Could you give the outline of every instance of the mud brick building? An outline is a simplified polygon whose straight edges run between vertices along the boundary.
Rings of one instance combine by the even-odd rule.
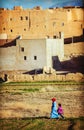
[[[51,37],[58,36],[59,32],[64,32],[64,37],[66,38],[75,36],[79,36],[83,34],[84,32],[84,8],[76,7],[73,8],[73,7],[60,8],[48,9],[43,10],[41,7],[37,7],[32,9],[23,9],[23,8],[19,6],[15,6],[13,10],[5,9],[0,9],[0,39],[13,39],[17,37],[17,36],[21,36],[24,39],[31,39],[40,38]]]

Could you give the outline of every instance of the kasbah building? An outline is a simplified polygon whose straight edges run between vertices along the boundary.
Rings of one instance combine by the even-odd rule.
[[[15,52],[14,51],[13,52],[14,48],[10,48],[12,45],[17,43],[17,40],[15,40],[20,38],[22,40],[26,39],[27,40],[32,39],[32,40],[49,38],[54,39],[59,39],[59,36],[60,32],[63,32],[64,36],[64,46],[63,50],[61,47],[59,53],[61,52],[61,48],[64,52],[64,56],[62,60],[62,62],[58,63],[58,67],[61,64],[62,71],[65,70],[63,71],[76,72],[74,73],[67,74],[66,78],[65,75],[63,75],[59,77],[63,80],[69,80],[69,79],[73,78],[73,80],[77,78],[77,80],[84,80],[84,74],[83,76],[84,70],[83,71],[84,62],[83,64],[84,58],[84,8],[80,7],[72,7],[54,8],[44,9],[44,10],[40,7],[38,6],[32,9],[24,9],[20,6],[15,6],[13,10],[11,10],[3,8],[0,9],[0,47],[1,49],[6,48],[6,49],[3,53],[1,50],[1,55],[2,55],[1,59],[3,59],[4,55],[6,56],[10,50],[11,49],[12,49],[10,54],[9,55],[13,56]],[[12,72],[5,69],[5,72],[1,67],[1,72],[0,72],[3,78],[3,74],[6,73],[7,73],[7,77],[9,74],[9,79],[11,79],[10,73],[13,74],[13,79],[14,80],[18,79],[16,80],[22,79],[16,77],[16,79],[14,79],[15,78],[14,75],[16,75],[17,71],[13,68]],[[38,78],[32,77],[32,79],[29,75],[29,80],[39,80]],[[41,74],[41,80],[43,77],[43,80],[47,80],[48,77],[44,78]],[[11,61],[7,61],[9,62],[9,66],[13,63],[12,60]],[[54,80],[58,79],[57,78],[55,75]],[[26,60],[26,57],[24,57],[24,60]],[[54,77],[51,77],[51,81],[53,78]],[[20,71],[18,73],[22,74]],[[24,48],[21,50],[24,51]],[[23,79],[24,79],[24,75],[22,78]],[[36,56],[33,58],[37,58]],[[5,61],[4,64],[6,63],[7,64]],[[74,77],[75,74],[75,78]]]

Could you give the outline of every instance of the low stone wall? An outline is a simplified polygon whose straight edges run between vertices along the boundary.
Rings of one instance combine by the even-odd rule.
[[[2,81],[7,81],[11,82],[9,81],[16,82],[26,82],[41,81],[79,81],[83,82],[84,80],[84,74],[78,73],[69,73],[65,75],[61,75],[51,74],[41,74],[31,75],[27,74],[15,73],[11,72],[11,73],[6,72],[8,73],[1,73],[0,75],[0,79],[2,79]]]

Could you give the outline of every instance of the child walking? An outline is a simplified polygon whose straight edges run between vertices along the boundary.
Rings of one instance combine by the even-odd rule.
[[[63,109],[61,104],[59,102],[57,111],[59,116],[61,116],[64,120],[64,114]]]

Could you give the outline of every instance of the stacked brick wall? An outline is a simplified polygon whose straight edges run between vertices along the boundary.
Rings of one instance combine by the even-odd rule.
[[[80,73],[69,73],[65,75],[60,75],[52,74],[46,75],[48,74],[39,74],[33,75],[23,74],[19,74],[16,72],[15,74],[12,70],[9,74],[9,72],[1,72],[0,75],[0,79],[1,77],[4,82],[5,73],[7,76],[7,81],[10,82],[10,81],[17,82],[26,82],[31,81],[29,82],[40,81],[73,81],[84,82],[84,75]]]

